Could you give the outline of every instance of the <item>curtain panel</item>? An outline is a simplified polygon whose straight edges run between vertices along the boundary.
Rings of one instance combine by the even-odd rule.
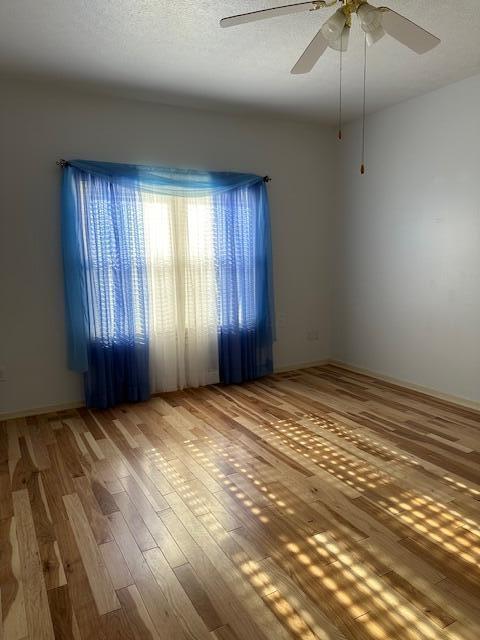
[[[271,373],[274,324],[270,225],[267,193],[263,178],[250,174],[210,172],[74,160],[64,166],[62,188],[62,231],[69,368],[84,373],[87,406],[103,408],[120,403],[146,400],[151,393],[216,382],[238,383]]]

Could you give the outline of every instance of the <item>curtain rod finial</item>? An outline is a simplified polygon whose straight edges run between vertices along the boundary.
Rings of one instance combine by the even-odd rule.
[[[60,159],[56,161],[56,165],[62,168],[62,169],[66,167],[68,164],[68,162],[64,159]]]
[[[273,180],[272,179],[270,176],[267,175],[263,177],[263,181],[267,183]]]

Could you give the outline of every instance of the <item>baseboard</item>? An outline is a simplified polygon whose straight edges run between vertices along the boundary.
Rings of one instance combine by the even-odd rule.
[[[69,403],[54,405],[45,406],[12,412],[0,413],[0,420],[6,420],[20,418],[35,415],[39,415],[80,408],[85,406],[84,403],[78,402],[74,403]]]
[[[322,360],[314,361],[300,363],[284,366],[278,367],[274,367],[274,373],[280,373],[313,367],[324,366],[330,362],[327,358]]]
[[[284,366],[274,367],[274,373],[282,373],[315,367],[330,365],[355,373],[377,379],[407,390],[411,391],[443,401],[447,403],[457,405],[480,412],[480,402],[473,401],[457,396],[442,393],[434,389],[414,384],[407,381],[392,377],[370,370],[362,368],[334,359],[324,359],[321,360],[299,363]],[[0,413],[0,420],[16,419],[33,415],[38,415],[73,409],[77,409],[85,406],[84,403],[78,402],[38,407],[26,410],[7,413]]]
[[[370,370],[358,367],[338,360],[331,359],[326,363],[342,369],[383,381],[398,387],[440,400],[450,404],[459,405],[466,408],[480,411],[480,402],[473,401],[462,397],[443,393],[431,388],[414,384],[404,380],[392,377]]]
[[[72,409],[77,409],[85,406],[84,403],[79,402],[75,403],[70,403],[45,406],[12,412],[0,413],[0,420],[7,420],[25,417],[33,415],[39,415]],[[325,366],[329,361],[325,359],[317,361],[299,363],[292,365],[279,367],[275,367],[274,372],[279,373],[297,370],[315,366]]]

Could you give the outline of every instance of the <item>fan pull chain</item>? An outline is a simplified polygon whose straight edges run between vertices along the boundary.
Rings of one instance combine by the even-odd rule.
[[[366,85],[367,63],[367,35],[365,32],[364,37],[364,63],[363,86],[363,108],[362,131],[362,144],[361,167],[360,171],[363,176],[365,173],[365,137],[366,115]]]
[[[343,57],[342,46],[340,49],[340,54],[339,77],[339,111],[338,134],[338,139],[341,140],[342,138],[342,77],[343,61]],[[343,38],[343,32],[341,37]]]

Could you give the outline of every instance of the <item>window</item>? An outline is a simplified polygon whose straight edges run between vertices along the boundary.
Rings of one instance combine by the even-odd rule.
[[[145,399],[151,392],[166,391],[216,382],[239,382],[264,375],[272,371],[272,305],[270,241],[267,193],[262,178],[250,174],[212,173],[85,161],[68,162],[64,170],[62,194],[62,225],[70,367],[85,373],[87,405],[105,407],[121,402]]]
[[[142,196],[150,302],[149,329],[151,357],[150,367],[156,390],[164,391],[218,381],[217,308],[217,289],[213,243],[213,210],[211,197],[192,198],[155,195],[147,193]],[[179,366],[172,367],[172,362],[179,362]]]

